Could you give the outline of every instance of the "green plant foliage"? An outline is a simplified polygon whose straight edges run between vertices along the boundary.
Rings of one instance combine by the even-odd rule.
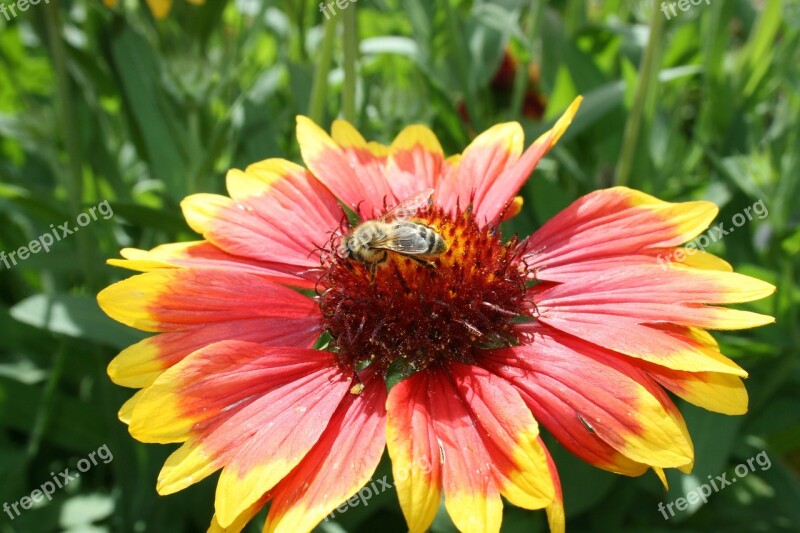
[[[760,201],[769,214],[750,220],[710,248],[740,271],[778,285],[772,298],[741,307],[777,317],[776,324],[751,331],[715,333],[725,352],[749,371],[750,412],[739,418],[710,413],[679,402],[696,446],[696,467],[691,475],[669,472],[669,493],[652,473],[633,480],[588,467],[547,438],[562,477],[569,531],[797,531],[800,523],[800,321],[798,315],[800,263],[800,6],[796,0],[702,2],[667,18],[658,2],[555,0],[359,0],[346,9],[356,10],[357,47],[346,48],[341,11],[327,22],[316,2],[301,0],[207,0],[202,6],[176,0],[167,19],[155,20],[142,0],[124,0],[111,9],[98,0],[49,0],[0,19],[0,251],[14,251],[107,200],[114,211],[8,268],[0,262],[0,502],[15,502],[105,443],[115,456],[13,520],[0,513],[1,533],[61,531],[204,532],[212,515],[216,475],[176,495],[161,497],[155,491],[156,474],[173,447],[134,442],[115,414],[132,392],[113,385],[104,372],[113,355],[144,336],[111,320],[96,307],[95,292],[129,274],[104,264],[124,247],[149,248],[163,243],[198,239],[181,218],[179,200],[194,192],[223,192],[225,171],[274,156],[300,160],[294,133],[296,114],[310,115],[326,127],[350,105],[365,137],[387,143],[408,123],[426,123],[437,132],[447,153],[460,152],[478,132],[502,121],[520,120],[529,142],[548,128],[578,93],[586,97],[574,124],[521,191],[526,207],[504,230],[526,236],[581,194],[623,182],[669,201],[708,199],[721,205],[718,221],[728,224],[736,214]],[[325,532],[406,532],[395,493],[388,492],[319,526]],[[712,477],[729,471],[764,450],[772,464],[665,521],[657,503],[673,502]],[[544,514],[505,506],[504,533],[547,531]],[[430,530],[439,533],[456,531],[443,509]],[[375,478],[392,474],[385,458]],[[261,531],[257,519],[246,531]]]

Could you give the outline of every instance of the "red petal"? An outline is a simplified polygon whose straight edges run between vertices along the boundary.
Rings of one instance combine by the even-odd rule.
[[[502,518],[502,504],[499,487],[493,469],[493,462],[479,433],[473,417],[465,406],[457,388],[449,379],[446,371],[440,370],[429,378],[429,401],[436,433],[442,453],[442,474],[446,508],[456,527],[462,531],[499,531]]]
[[[225,528],[258,500],[299,462],[321,434],[350,385],[338,368],[338,361],[333,354],[319,351],[282,348],[267,348],[251,343],[225,341],[195,352],[166,372],[145,390],[133,409],[130,430],[133,437],[146,442],[187,442],[166,463],[159,480],[159,492],[166,493],[177,491],[201,479],[220,467],[224,467],[217,489],[216,510],[218,523]]]
[[[529,509],[538,509],[548,506],[553,500],[554,490],[548,471],[546,455],[538,439],[539,432],[537,423],[514,386],[506,380],[481,367],[456,363],[450,363],[447,372],[452,379],[464,404],[467,408],[492,460],[496,479],[502,495],[515,505]]]
[[[360,213],[366,218],[373,218],[386,206],[398,203],[384,175],[386,157],[382,150],[366,142],[350,124],[343,121],[336,121],[333,126],[333,138],[308,118],[300,116],[297,120],[297,137],[304,161],[315,176],[352,210]]]
[[[564,533],[565,529],[565,516],[563,496],[559,477],[556,466],[550,454],[539,437],[539,442],[546,456],[549,472],[555,491],[555,496],[552,504],[546,509],[550,533]]]
[[[244,171],[232,170],[228,173],[227,182],[231,198],[217,195],[197,194],[186,198],[181,204],[188,224],[213,244],[228,253],[262,261],[283,263],[297,267],[310,268],[318,267],[320,263],[319,248],[325,246],[344,218],[344,214],[335,199],[325,187],[303,168],[283,160],[272,159],[251,165]]]
[[[321,275],[314,269],[302,268],[282,263],[261,261],[227,253],[206,241],[197,241],[162,245],[148,251],[128,248],[122,250],[121,255],[126,259],[112,259],[107,262],[112,265],[144,272],[165,268],[173,268],[177,267],[217,269],[246,272],[264,277],[274,281],[302,288],[313,288]]]
[[[419,372],[409,378],[402,381],[393,387],[388,399],[387,442],[399,499],[410,533],[420,533],[427,531],[434,519],[439,507],[442,489],[440,456],[439,445],[434,430],[428,396],[430,376],[428,372]]]
[[[416,125],[407,127],[399,134],[390,147],[390,153],[386,168],[386,178],[396,198],[401,200],[409,197],[423,189],[433,188],[441,175],[444,162],[444,154],[437,138],[429,129],[423,126]]]
[[[160,334],[143,340],[125,349],[109,364],[108,373],[112,380],[119,385],[136,388],[147,387],[165,370],[171,367],[196,350],[220,341],[229,340],[249,341],[268,346],[311,348],[321,332],[321,317],[312,315],[304,318],[269,318],[232,321],[199,326],[185,330]]]
[[[380,378],[362,374],[364,388],[359,395],[347,394],[331,420],[323,435],[301,463],[272,491],[273,501],[264,529],[265,533],[309,531],[344,501],[358,493],[360,497],[366,498],[367,491],[359,491],[369,480],[378,465],[385,446],[386,398],[385,386]],[[375,490],[370,488],[369,495]]]
[[[550,130],[541,135],[522,155],[519,160],[509,165],[497,176],[496,180],[492,180],[490,175],[485,178],[485,192],[480,190],[476,193],[475,216],[477,220],[496,221],[509,204],[533,171],[540,160],[558,141],[569,126],[581,103],[583,97],[578,97],[571,104]]]
[[[667,467],[682,466],[692,461],[692,448],[679,414],[667,397],[644,373],[622,360],[616,354],[542,326],[528,336],[526,345],[486,353],[486,363],[491,370],[511,381],[520,391],[537,419],[543,424],[572,452],[590,462],[608,470],[621,465],[629,475],[639,473],[635,465],[620,461],[608,452],[607,447],[598,445],[598,439],[634,462]]]
[[[212,324],[260,318],[315,320],[320,316],[319,308],[311,299],[289,288],[248,273],[198,269],[163,269],[128,278],[105,289],[98,296],[98,304],[110,317],[129,326],[148,331],[175,331]]]
[[[562,284],[541,283],[532,289],[531,298],[535,301],[539,321],[586,340],[618,352],[677,370],[740,373],[741,369],[715,351],[710,352],[692,340],[663,331],[659,324],[670,323],[701,328],[726,329],[745,328],[772,322],[773,318],[744,311],[704,305],[705,302],[726,303],[745,301],[763,297],[774,289],[771,285],[742,275],[708,270],[681,269],[667,270],[650,267],[629,267],[607,272],[582,275]]]
[[[457,164],[449,168],[448,172],[437,185],[437,202],[448,211],[455,212],[457,207],[464,209],[471,204],[477,208],[487,193],[505,170],[517,162],[522,152],[524,134],[520,125],[515,122],[495,125],[477,137],[465,150]],[[487,221],[485,216],[478,221],[482,223]],[[513,191],[509,194],[509,199],[517,192]]]
[[[665,202],[641,192],[623,187],[616,187],[594,192],[580,198],[547,222],[526,241],[528,253],[525,261],[537,274],[538,279],[563,280],[561,269],[571,269],[577,262],[638,253],[651,248],[667,248],[679,245],[692,239],[707,227],[719,211],[714,204],[709,202],[689,202],[673,204]]]

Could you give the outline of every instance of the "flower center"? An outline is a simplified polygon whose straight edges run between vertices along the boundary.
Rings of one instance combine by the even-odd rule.
[[[419,212],[409,222],[423,225],[439,234],[449,246],[444,253],[415,259],[402,253],[388,252],[380,263],[370,264],[352,255],[337,253],[339,243],[333,243],[324,260],[324,273],[319,285],[325,289],[318,295],[326,330],[332,337],[331,348],[337,351],[343,364],[356,368],[377,364],[385,376],[395,368],[408,375],[440,360],[475,361],[477,349],[517,343],[513,325],[518,317],[532,315],[524,308],[525,278],[517,254],[517,239],[502,243],[495,228],[480,228],[469,211],[456,215],[445,214],[440,208],[432,207]]]

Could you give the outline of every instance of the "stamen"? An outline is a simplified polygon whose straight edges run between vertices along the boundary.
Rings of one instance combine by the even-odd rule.
[[[357,368],[372,364],[386,374],[391,365],[414,371],[441,360],[472,360],[479,356],[481,349],[491,345],[509,345],[517,342],[513,319],[526,313],[526,277],[521,268],[518,240],[502,243],[497,228],[481,228],[470,212],[448,214],[436,207],[426,207],[411,220],[436,233],[447,245],[446,251],[437,255],[414,257],[390,251],[381,263],[365,263],[352,256],[345,257],[336,253],[333,236],[322,265],[324,271],[319,283],[318,298],[332,346],[338,353],[342,363]]]
[[[507,316],[514,317],[518,316],[518,312],[505,309],[493,303],[485,301],[481,304],[489,308]]]
[[[472,332],[473,332],[476,337],[485,337],[484,333],[479,330],[479,329],[468,322],[464,320],[456,319],[455,321],[458,323],[463,324],[466,328]]]

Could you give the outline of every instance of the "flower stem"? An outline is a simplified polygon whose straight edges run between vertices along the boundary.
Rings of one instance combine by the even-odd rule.
[[[468,50],[469,50],[465,32],[460,26],[458,16],[449,0],[443,3],[447,20],[447,26],[446,31],[452,57],[460,83],[463,88],[464,99],[471,128],[477,131],[483,131],[483,121],[478,109],[476,90],[474,78],[471,74],[469,64],[470,59]]]
[[[26,450],[26,453],[29,459],[33,459],[38,453],[42,439],[55,409],[55,403],[57,399],[56,391],[63,374],[64,365],[66,358],[66,341],[62,340],[54,356],[54,360],[47,379],[33,423]]]
[[[56,79],[57,111],[61,133],[67,156],[66,188],[68,192],[68,202],[73,216],[77,216],[82,209],[83,187],[83,180],[81,159],[80,134],[78,127],[78,120],[75,114],[67,66],[66,50],[62,36],[59,0],[51,0],[51,4],[45,10],[46,27],[51,51],[51,58]],[[94,274],[94,263],[92,250],[84,232],[77,234],[79,253],[82,259],[85,281],[91,288],[99,280]]]
[[[638,138],[648,102],[653,106],[658,83],[658,69],[663,43],[663,31],[664,17],[657,6],[653,7],[650,20],[650,33],[644,56],[640,68],[631,109],[625,129],[620,157],[615,180],[615,185],[627,185],[629,181],[637,151]]]
[[[349,8],[342,11],[344,26],[344,75],[343,98],[343,115],[345,119],[352,123],[356,122],[357,115],[356,106],[356,93],[357,89],[356,80],[356,67],[358,55],[358,33],[356,7],[351,5]]]
[[[309,106],[309,116],[314,122],[319,124],[323,122],[325,118],[327,100],[328,84],[328,80],[336,31],[336,22],[335,17],[331,17],[326,20],[322,47],[316,69],[312,86],[311,99]]]

